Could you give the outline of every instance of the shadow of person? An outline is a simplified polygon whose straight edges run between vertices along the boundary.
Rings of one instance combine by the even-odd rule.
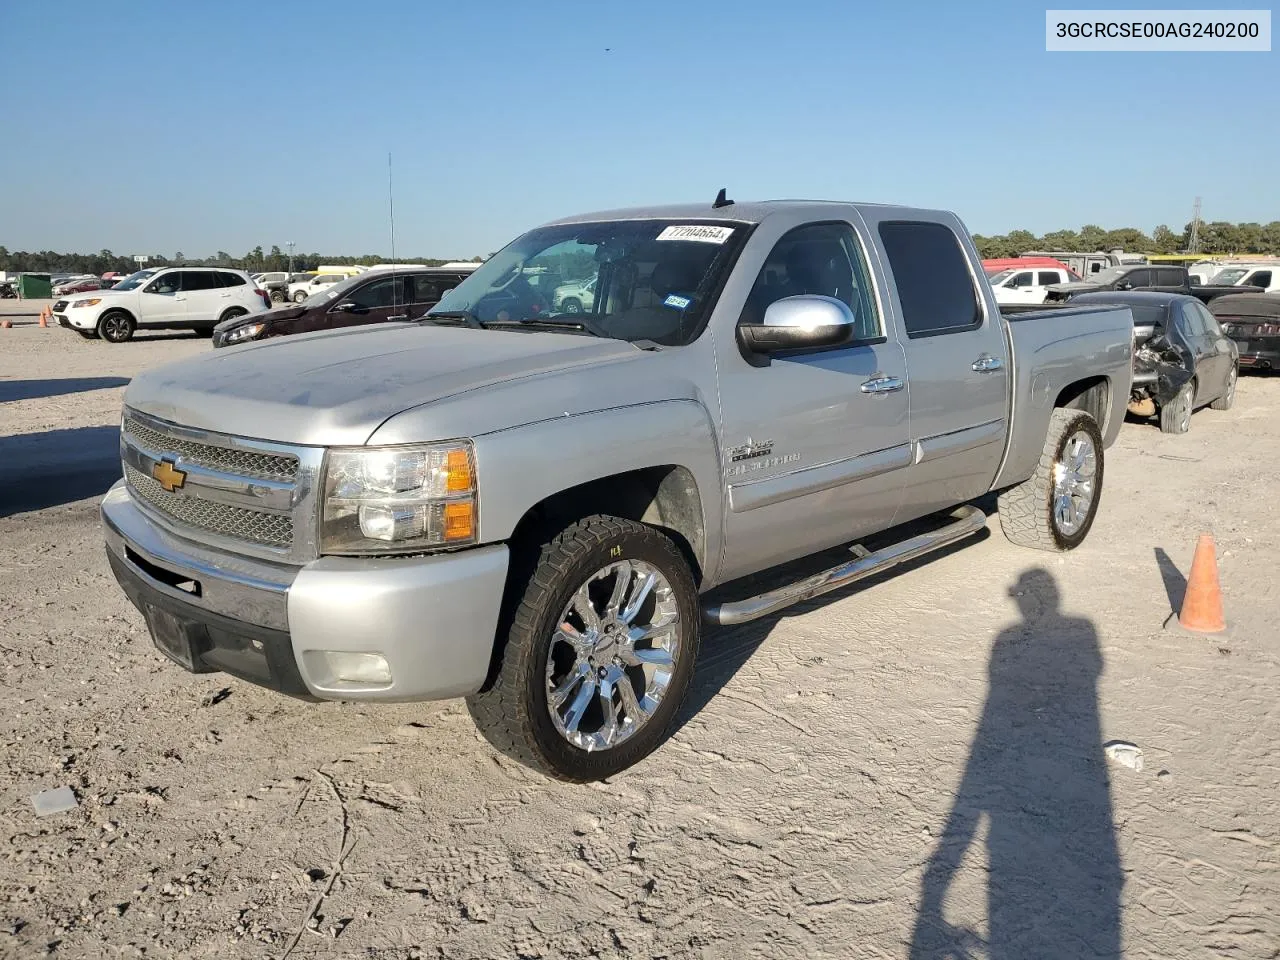
[[[1096,632],[1089,620],[1062,615],[1055,579],[1043,569],[1026,570],[1012,590],[1023,620],[999,634],[990,657],[988,698],[947,823],[926,869],[910,952],[912,959],[986,957],[992,960],[1039,960],[1043,958],[1118,957],[1121,951],[1120,896],[1123,885],[1096,694],[1102,659]],[[943,906],[984,818],[987,826],[986,902],[989,938],[947,922]],[[980,904],[966,904],[969,916],[982,909]],[[969,861],[980,871],[980,856]]]

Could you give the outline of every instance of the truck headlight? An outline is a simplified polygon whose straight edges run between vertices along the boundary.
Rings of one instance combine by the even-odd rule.
[[[336,448],[329,451],[325,477],[320,552],[326,554],[371,554],[402,553],[475,544],[478,536],[478,507],[473,446],[469,440],[446,443],[382,447]]]

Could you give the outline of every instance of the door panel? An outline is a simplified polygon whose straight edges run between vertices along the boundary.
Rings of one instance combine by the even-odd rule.
[[[764,262],[745,305],[744,316],[758,323],[769,305],[783,297],[813,295],[833,297],[847,304],[857,317],[857,338],[848,346],[798,354],[776,354],[762,367],[747,362],[734,342],[716,344],[721,410],[721,458],[726,485],[725,548],[720,577],[730,579],[848,541],[888,525],[896,513],[910,456],[905,355],[896,339],[886,337],[886,315],[873,295],[863,246],[852,223],[838,221],[800,226],[781,236]],[[891,379],[886,392],[867,392],[869,381]]]
[[[181,289],[181,272],[173,271],[155,278],[145,285],[139,296],[137,321],[139,327],[169,325],[184,322],[186,317],[185,295]]]
[[[185,317],[186,322],[194,326],[210,326],[216,323],[223,309],[230,304],[229,298],[224,300],[223,295],[229,293],[221,285],[213,271],[189,271],[182,271],[182,294],[185,299],[186,312]]]
[[[1007,427],[1009,380],[1007,349],[999,315],[989,315],[958,233],[941,223],[886,221],[878,225],[894,284],[899,318],[904,334],[909,387],[910,435],[916,460],[909,469],[899,522],[974,499],[990,489],[1001,459]]]
[[[317,324],[311,329],[332,329],[387,321],[394,318],[403,319],[407,318],[409,308],[406,302],[405,277],[389,275],[371,280],[348,291],[322,314],[317,313]],[[351,310],[338,310],[338,304],[352,304]]]

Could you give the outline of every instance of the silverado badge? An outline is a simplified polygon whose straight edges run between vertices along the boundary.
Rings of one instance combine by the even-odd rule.
[[[151,474],[164,490],[171,492],[183,487],[187,476],[185,472],[177,469],[173,461],[163,459],[152,467]]]
[[[730,457],[731,462],[737,462],[754,458],[768,456],[773,450],[773,440],[755,441],[749,436],[744,444],[731,448],[727,451]]]

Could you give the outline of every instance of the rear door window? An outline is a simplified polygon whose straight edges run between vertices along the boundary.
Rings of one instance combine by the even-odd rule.
[[[1176,268],[1163,268],[1156,271],[1157,277],[1156,285],[1165,286],[1181,286],[1183,283],[1183,274],[1181,270]]]
[[[953,333],[978,328],[983,320],[980,305],[960,241],[951,229],[939,223],[906,221],[883,221],[878,228],[894,278],[902,308],[904,324],[908,337],[913,338]]]
[[[213,271],[182,271],[181,288],[183,292],[197,292],[218,289],[220,285],[217,280]]]
[[[1267,288],[1271,287],[1272,275],[1272,271],[1268,270],[1260,270],[1254,272],[1244,281],[1242,285],[1249,285]]]
[[[216,275],[218,280],[224,288],[229,288],[245,285],[245,279],[240,275],[228,272],[220,272]]]
[[[1056,284],[1063,281],[1056,271],[1039,271],[1037,280],[1039,285],[1044,286]]]

